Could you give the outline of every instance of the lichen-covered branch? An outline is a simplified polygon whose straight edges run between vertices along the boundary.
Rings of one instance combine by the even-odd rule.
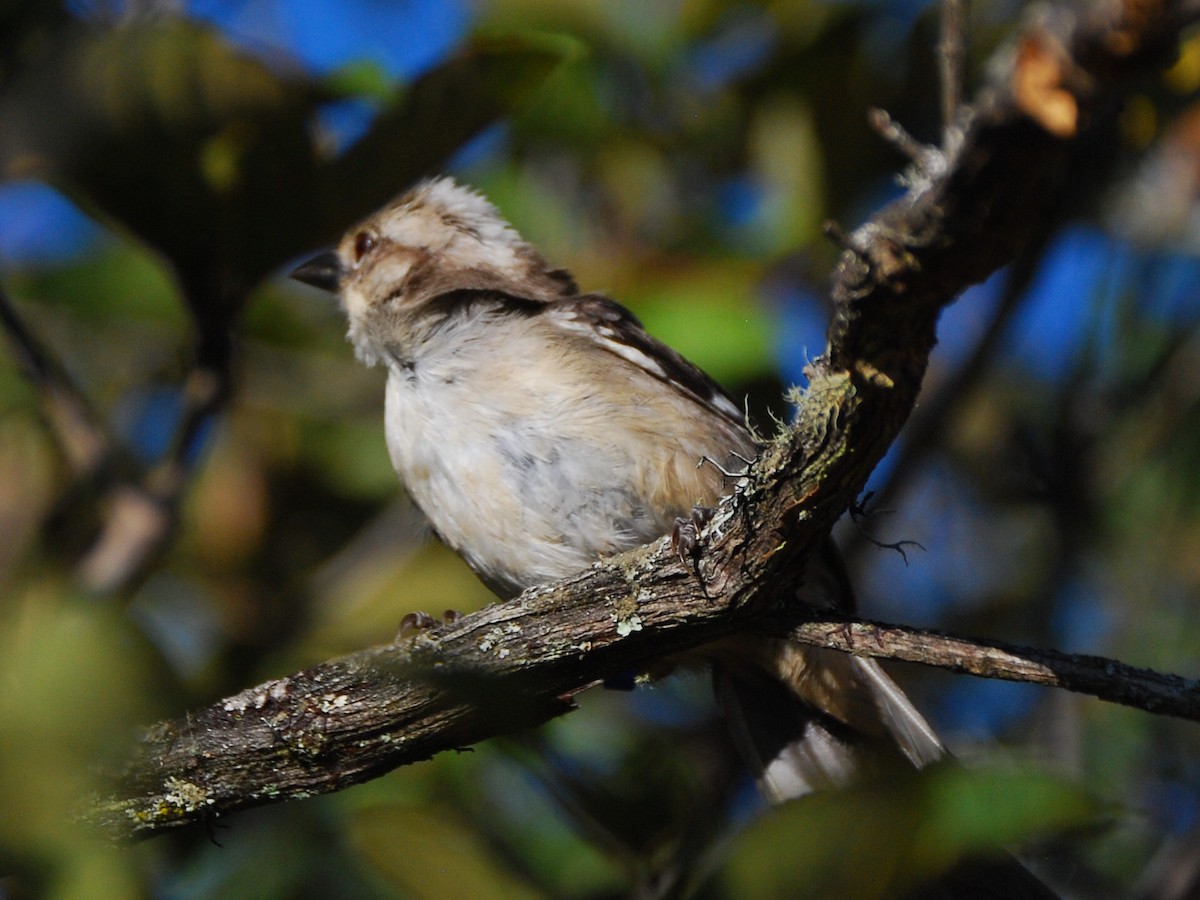
[[[961,110],[944,148],[921,153],[908,193],[848,236],[833,287],[835,313],[826,354],[812,364],[794,428],[770,446],[709,525],[694,572],[661,541],[394,646],[364,651],[255,688],[185,718],[152,728],[93,817],[118,836],[143,835],[249,806],[341,789],[413,760],[539,723],[570,709],[572,696],[611,672],[646,667],[741,629],[791,630],[795,640],[948,666],[957,670],[1050,683],[1193,718],[1196,685],[1108,663],[854,623],[813,622],[794,628],[803,612],[788,607],[808,555],[852,502],[910,414],[934,343],[937,314],[961,291],[1009,261],[1037,228],[1040,213],[1074,173],[1073,156],[1093,125],[1110,113],[1128,79],[1169,61],[1196,4],[1130,1],[1081,11],[1063,6],[1034,25],[993,69],[994,79],[969,109]]]
[[[666,544],[634,553],[571,579],[391,645],[364,650],[252,688],[184,718],[150,728],[124,771],[119,792],[88,813],[112,835],[141,837],[253,806],[343,789],[440,752],[543,723],[574,708],[572,696],[611,672],[662,662],[665,657],[741,627],[751,627],[813,645],[879,657],[903,659],[965,673],[1066,688],[1150,711],[1200,721],[1200,681],[1135,668],[1109,659],[968,639],[926,630],[824,616],[795,624],[796,609],[768,618],[705,599],[701,583],[663,563],[671,554]]]

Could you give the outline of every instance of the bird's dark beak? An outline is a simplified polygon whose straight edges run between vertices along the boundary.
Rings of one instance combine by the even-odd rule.
[[[290,273],[290,277],[315,287],[334,293],[338,291],[341,274],[340,260],[334,251],[330,250],[321,253],[304,262]]]

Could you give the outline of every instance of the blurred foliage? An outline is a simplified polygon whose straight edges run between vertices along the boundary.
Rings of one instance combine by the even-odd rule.
[[[128,734],[135,725],[163,712],[149,704],[153,672],[159,667],[152,653],[130,634],[117,611],[86,604],[62,583],[29,581],[18,591],[7,591],[0,630],[0,764],[0,791],[5,811],[0,820],[0,868],[21,872],[48,897],[137,896],[142,875],[132,860],[116,853],[77,819],[85,802],[105,789],[97,767],[103,761],[113,762],[125,750]]]
[[[0,107],[7,128],[0,135],[0,171],[10,177],[38,177],[55,184],[86,207],[159,251],[168,260],[201,327],[239,312],[247,291],[274,268],[338,234],[330,223],[346,223],[371,211],[380,197],[395,193],[440,161],[574,51],[569,40],[534,37],[482,40],[392,97],[384,97],[370,133],[339,157],[313,133],[315,113],[349,89],[362,88],[364,79],[346,74],[321,83],[298,72],[278,70],[230,46],[219,33],[185,19],[157,18],[149,21],[131,20],[111,28],[65,27],[13,74]]]
[[[732,894],[768,898],[887,898],[949,868],[960,855],[995,848],[1036,833],[1077,826],[1096,812],[1081,791],[1055,779],[1023,771],[967,772],[949,764],[918,772],[893,772],[884,780],[787,807],[761,820],[741,835],[723,875],[731,882]],[[776,859],[788,859],[792,864],[785,868],[771,864]],[[831,833],[842,837],[834,844],[826,839]]]
[[[818,235],[826,217],[852,225],[894,192],[898,160],[867,128],[865,110],[881,105],[921,138],[937,135],[933,16],[918,4],[776,0],[740,3],[493,0],[479,5],[461,47],[407,84],[394,83],[366,58],[319,77],[275,51],[259,55],[167,4],[0,3],[0,175],[52,183],[107,229],[90,244],[5,262],[2,275],[20,310],[136,460],[146,465],[168,452],[187,373],[214,333],[234,334],[233,399],[195,439],[198,462],[172,543],[145,575],[110,597],[85,596],[73,569],[105,511],[104,493],[78,480],[44,424],[37,395],[13,363],[0,363],[0,856],[2,896],[332,897],[745,896],[870,896],[951,865],[956,852],[1036,842],[1042,871],[1078,896],[1121,896],[1200,828],[1200,736],[1194,726],[1050,692],[910,670],[901,673],[967,765],[966,770],[913,773],[765,814],[735,759],[702,678],[673,678],[629,695],[592,691],[580,712],[533,734],[438,758],[336,796],[260,810],[133,848],[106,848],[74,824],[73,810],[102,787],[96,774],[135,727],[356,647],[389,640],[406,611],[475,610],[490,598],[460,562],[434,542],[397,487],[381,437],[381,375],[356,365],[330,300],[272,275],[423,174],[448,169],[481,188],[547,256],[634,308],[652,330],[762,408],[782,413],[781,389],[823,345],[822,285],[837,251]],[[1122,182],[1076,203],[981,377],[959,387],[957,377],[996,308],[1001,277],[948,312],[927,391],[963,393],[898,485],[878,476],[895,514],[845,529],[864,610],[879,617],[1100,653],[1195,676],[1200,633],[1200,371],[1196,190],[1200,40],[1191,39],[1175,69],[1131,98],[1102,149],[1122,160]],[[1013,3],[972,8],[972,74],[1012,32]],[[324,114],[348,100],[368,110],[362,136],[338,134]],[[921,542],[907,564],[863,541],[862,533]]]

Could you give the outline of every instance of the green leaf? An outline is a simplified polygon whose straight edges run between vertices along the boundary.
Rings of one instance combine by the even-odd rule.
[[[1002,854],[1008,846],[1088,822],[1096,813],[1095,805],[1076,786],[1040,773],[1018,770],[968,771],[947,763],[919,772],[898,770],[885,779],[848,790],[815,794],[771,813],[739,836],[722,876],[730,896],[753,896],[757,898],[878,898],[893,896],[944,872],[968,854]]]

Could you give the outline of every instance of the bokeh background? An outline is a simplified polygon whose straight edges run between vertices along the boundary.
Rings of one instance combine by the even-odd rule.
[[[283,274],[416,177],[446,171],[483,190],[524,233],[588,289],[606,291],[748,402],[768,433],[790,414],[782,392],[824,347],[825,287],[837,251],[819,232],[826,218],[851,228],[899,191],[904,162],[868,129],[866,110],[882,106],[924,141],[939,138],[935,7],[909,0],[778,0],[770,2],[368,0],[0,3],[0,285],[45,352],[46,371],[30,379],[26,348],[7,341],[0,356],[0,864],[0,897],[873,897],[896,878],[938,871],[959,849],[1023,843],[1040,872],[1074,896],[1194,896],[1200,865],[1200,727],[1055,692],[897,666],[893,669],[967,766],[766,812],[733,755],[702,673],[683,674],[630,694],[592,690],[579,711],[539,731],[444,755],[337,795],[258,810],[125,849],[96,843],[75,817],[135,728],[341,653],[391,639],[406,611],[480,608],[490,597],[458,559],[430,539],[392,474],[381,434],[382,374],[356,365],[335,303]],[[1095,138],[1094,155],[1024,258],[948,310],[921,403],[906,434],[874,475],[867,515],[838,529],[868,616],[1092,653],[1197,677],[1200,642],[1200,40],[1193,36],[1169,73],[1138,86]],[[968,88],[1018,27],[1021,5],[993,0],[971,10]]]

